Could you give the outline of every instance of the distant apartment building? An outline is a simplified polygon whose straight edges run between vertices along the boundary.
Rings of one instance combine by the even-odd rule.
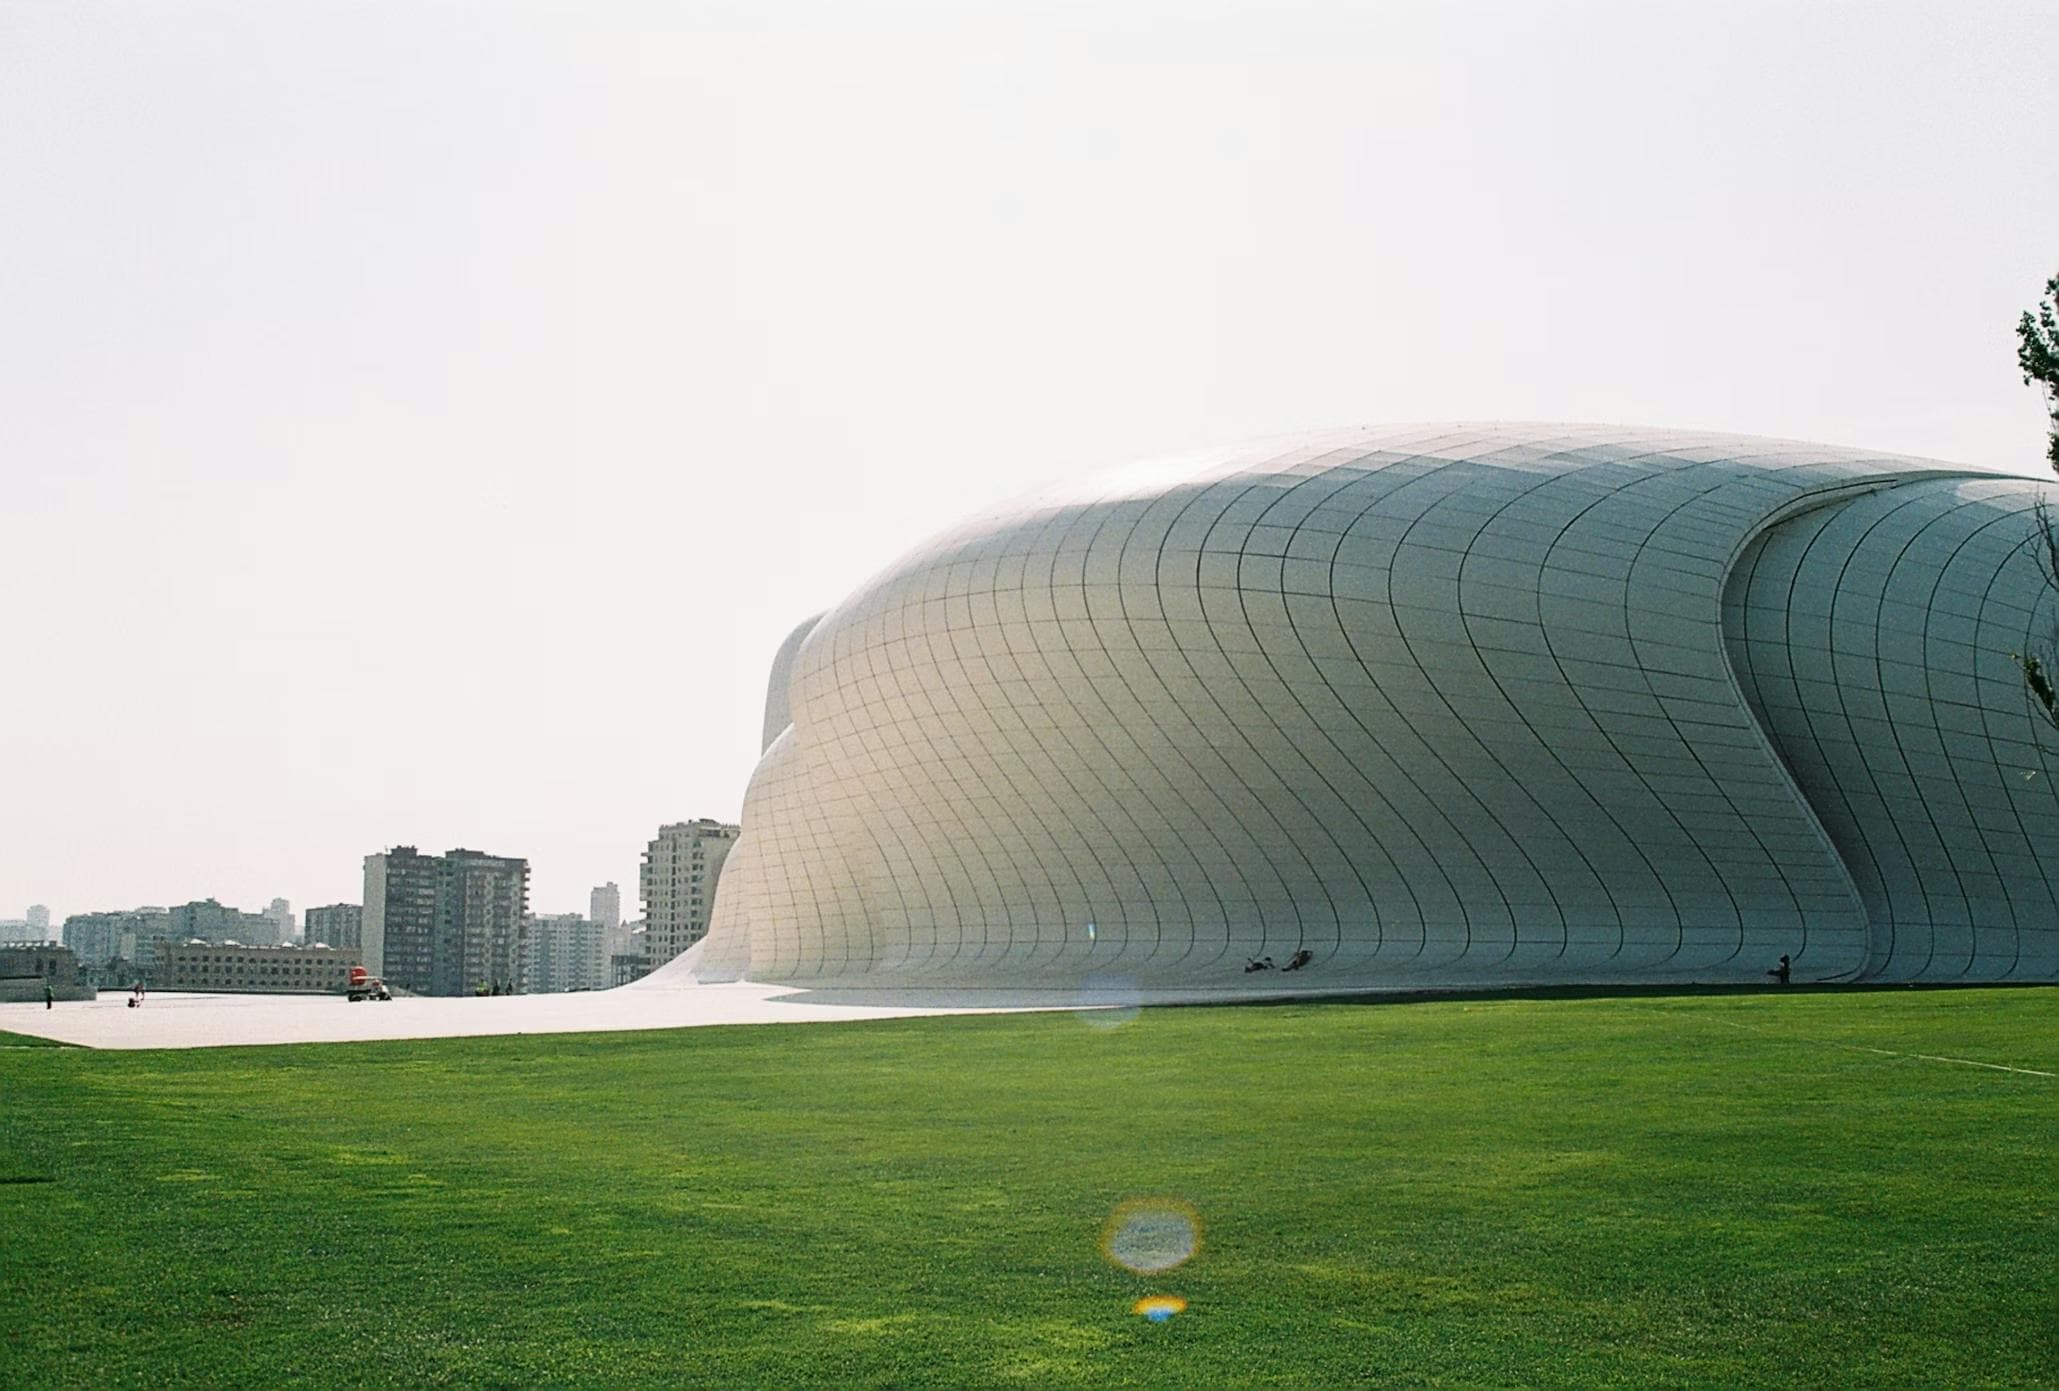
[[[111,913],[70,914],[61,928],[61,943],[73,952],[82,969],[90,975],[106,962],[117,957],[125,959],[133,952],[136,929],[125,920],[130,915]]]
[[[147,955],[153,954],[155,940],[170,937],[170,914],[162,907],[146,907],[132,910],[77,914],[66,917],[62,929],[63,945],[73,951],[81,975],[99,984],[130,983],[120,978],[129,975],[140,950]]]
[[[401,846],[365,857],[360,941],[364,964],[369,973],[408,990],[427,994],[432,981],[431,964],[441,867],[440,857],[420,854],[414,846]]]
[[[619,886],[612,881],[591,890],[589,919],[607,929],[613,930],[621,926],[621,899]]]
[[[656,969],[706,935],[721,867],[739,833],[739,827],[707,819],[661,825],[657,838],[648,843],[640,870],[640,886],[647,929],[646,946],[649,969]]]
[[[25,917],[18,919],[0,919],[0,940],[12,943],[50,941],[50,915],[47,906],[38,904],[29,906]]]
[[[116,974],[130,981],[153,982],[161,953],[174,939],[165,933],[137,936],[123,970]],[[111,983],[122,984],[124,979],[116,979]]]
[[[337,993],[347,988],[350,968],[361,963],[359,951],[321,946],[264,946],[226,945],[195,940],[163,946],[154,982],[159,989],[281,993]]]
[[[169,909],[169,935],[178,941],[197,939],[213,942],[233,942],[248,946],[276,945],[280,941],[278,923],[267,914],[246,912],[224,905],[211,897]]]
[[[513,992],[520,972],[523,928],[527,913],[528,861],[457,848],[445,854],[437,921],[438,947],[433,965],[434,995],[465,995],[488,989]]]
[[[325,945],[336,948],[362,949],[362,908],[359,904],[339,903],[308,908],[303,917],[304,939],[307,945]]]
[[[422,855],[415,847],[403,846],[366,857],[360,940],[367,970],[394,986],[426,995],[465,995],[491,989],[512,990],[518,983],[527,895],[528,861],[457,848],[442,856]]]
[[[577,914],[537,915],[529,919],[523,947],[523,969],[519,984],[522,993],[556,993],[607,988],[611,983],[607,948],[608,928]]]
[[[273,898],[263,914],[277,926],[276,940],[281,943],[293,943],[299,935],[289,899]]]
[[[645,925],[642,919],[633,919],[606,930],[606,949],[611,954],[630,952],[632,934],[636,934],[636,951],[640,955]]]
[[[617,941],[611,942],[609,956],[609,982],[612,987],[628,984],[647,975],[652,967],[646,951],[647,931],[641,921],[625,925]]]

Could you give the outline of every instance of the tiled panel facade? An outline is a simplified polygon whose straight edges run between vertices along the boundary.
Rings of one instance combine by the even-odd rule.
[[[1769,529],[1752,545],[1731,576],[1725,612],[1734,662],[1749,699],[1848,864],[1867,908],[1871,934],[1866,976],[1894,980],[2049,980],[2059,971],[2059,902],[2049,870],[2059,838],[2059,798],[2044,760],[2054,736],[2034,717],[2010,653],[2031,650],[2050,628],[2050,616],[2035,611],[2042,583],[2026,545],[2038,492],[2028,481],[1983,479],[1910,483],[1814,510]]]
[[[1726,581],[1767,525],[1783,537],[1821,505],[1921,478],[1932,488],[2022,488],[1926,461],[1735,437],[1570,427],[1431,426],[1328,434],[1119,474],[977,519],[900,562],[782,647],[767,724],[781,723],[755,778],[709,940],[692,967],[711,977],[969,986],[1065,985],[1108,973],[1149,985],[1278,986],[1244,962],[1309,951],[1309,987],[1574,980],[1756,979],[1785,951],[1806,979],[1865,974],[1883,938],[1873,897],[1800,789],[1785,733],[1778,753],[1741,690],[1725,635]],[[2035,574],[2007,581],[2016,603],[2035,595]]]

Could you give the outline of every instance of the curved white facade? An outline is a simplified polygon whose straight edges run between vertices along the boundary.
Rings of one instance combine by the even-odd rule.
[[[1280,990],[1285,976],[1244,973],[1246,959],[1310,951],[1305,988],[1576,981],[1758,980],[1786,952],[1799,979],[2024,980],[2059,974],[2059,795],[2010,653],[2038,637],[2042,580],[2024,549],[2037,483],[1928,461],[1733,436],[1563,426],[1427,426],[1326,434],[1159,466],[978,518],[907,557],[782,646],[768,707],[768,739],[704,949],[678,972],[826,984],[1051,987],[1116,975],[1146,987]]]

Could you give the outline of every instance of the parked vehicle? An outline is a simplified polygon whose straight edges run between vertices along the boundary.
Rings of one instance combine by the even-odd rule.
[[[346,995],[348,1002],[358,1002],[364,1000],[390,1001],[392,997],[383,980],[369,976],[365,968],[361,966],[352,966]]]

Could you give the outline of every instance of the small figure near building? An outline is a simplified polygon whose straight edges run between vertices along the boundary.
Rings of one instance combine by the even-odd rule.
[[[1766,974],[1774,978],[1778,984],[1785,986],[1790,984],[1791,972],[1791,966],[1790,957],[1784,953],[1779,959],[1778,967],[1769,970]]]

